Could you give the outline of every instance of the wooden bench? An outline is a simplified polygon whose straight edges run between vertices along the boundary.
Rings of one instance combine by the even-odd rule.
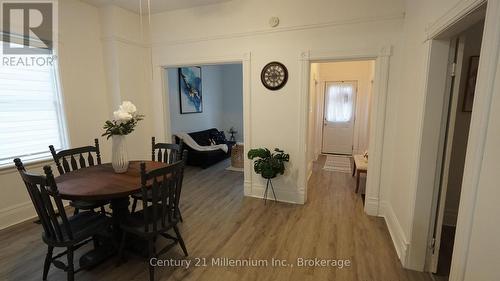
[[[352,176],[354,177],[357,172],[356,187],[356,191],[354,192],[358,193],[360,180],[360,174],[362,173],[367,174],[368,161],[362,156],[364,155],[354,155],[353,157],[354,163],[353,168],[353,172]]]

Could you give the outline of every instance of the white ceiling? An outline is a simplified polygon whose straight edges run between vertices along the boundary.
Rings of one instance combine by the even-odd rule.
[[[232,0],[150,0],[151,4],[151,13],[156,13],[173,10],[180,9],[190,8],[198,6],[206,5],[230,1]],[[138,13],[141,0],[82,0],[82,1],[98,7],[108,5],[113,5]],[[148,0],[142,0],[143,13],[147,13],[147,6]]]

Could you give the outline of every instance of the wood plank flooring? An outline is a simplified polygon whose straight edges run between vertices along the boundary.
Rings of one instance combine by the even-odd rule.
[[[314,172],[309,184],[308,201],[304,206],[281,203],[264,205],[263,200],[243,197],[243,173],[226,171],[227,161],[204,170],[189,167],[186,172],[181,208],[184,220],[180,227],[190,255],[190,260],[197,258],[207,258],[207,267],[156,267],[157,280],[302,280],[375,281],[431,281],[429,274],[406,270],[401,267],[383,219],[366,216],[363,212],[361,198],[353,192],[356,181],[347,173],[332,172],[321,170],[322,163],[315,163]],[[46,248],[40,238],[41,226],[28,222],[0,231],[0,280],[40,280]],[[91,270],[78,273],[75,280],[148,280],[147,262],[141,258],[128,255],[128,262],[117,267],[114,258]],[[333,267],[270,267],[272,257],[287,260],[291,265],[298,258],[351,259],[352,265],[341,269]],[[269,260],[269,267],[234,267],[210,266],[212,257],[217,258]],[[160,259],[183,259],[181,248],[177,246]],[[48,280],[66,280],[64,272],[52,266]],[[85,252],[84,247],[79,253]]]

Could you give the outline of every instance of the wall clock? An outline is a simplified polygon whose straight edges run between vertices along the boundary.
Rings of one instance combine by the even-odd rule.
[[[267,89],[275,91],[280,89],[287,83],[288,77],[288,72],[286,67],[282,63],[278,62],[270,62],[262,69],[261,76],[261,80],[263,84]]]

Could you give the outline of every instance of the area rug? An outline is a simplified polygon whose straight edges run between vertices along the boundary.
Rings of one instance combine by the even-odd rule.
[[[352,163],[351,156],[339,155],[327,155],[327,158],[324,165],[323,169],[329,171],[334,171],[347,173],[351,173],[352,172],[351,161]]]
[[[231,166],[230,166],[225,169],[229,171],[244,172],[244,169],[242,168],[238,168]]]

